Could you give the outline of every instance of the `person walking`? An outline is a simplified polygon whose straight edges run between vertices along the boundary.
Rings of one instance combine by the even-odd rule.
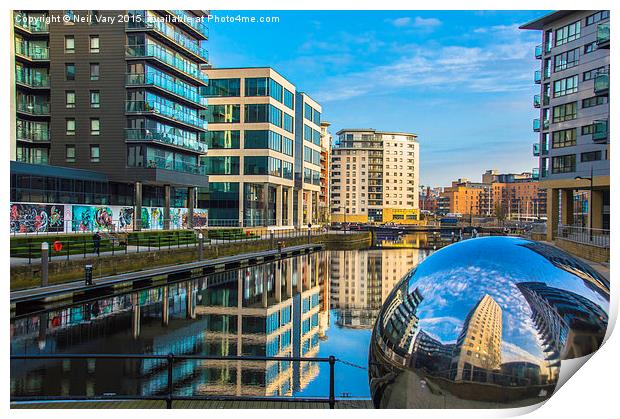
[[[100,251],[101,237],[100,233],[98,231],[93,235],[92,240],[93,240],[94,252],[96,252],[98,257],[100,255]]]

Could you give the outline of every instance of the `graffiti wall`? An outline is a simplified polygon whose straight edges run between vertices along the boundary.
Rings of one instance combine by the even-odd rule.
[[[11,233],[57,232],[64,232],[64,222],[65,210],[63,205],[27,204],[16,204],[10,205],[10,229]]]
[[[71,230],[75,232],[100,231],[107,231],[113,229],[113,212],[111,208],[102,206],[90,206],[72,205],[72,217]]]
[[[193,227],[206,227],[208,224],[208,210],[206,209],[199,209],[195,208],[193,214]]]

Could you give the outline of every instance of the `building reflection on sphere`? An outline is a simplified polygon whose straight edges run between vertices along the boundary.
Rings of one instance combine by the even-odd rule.
[[[556,386],[560,369],[560,361],[590,354],[598,349],[603,341],[607,327],[609,304],[609,282],[588,266],[564,252],[550,245],[512,237],[487,237],[458,242],[434,253],[404,276],[385,301],[374,326],[369,352],[369,379],[373,402],[377,408],[496,408],[525,406],[539,403],[551,396]]]

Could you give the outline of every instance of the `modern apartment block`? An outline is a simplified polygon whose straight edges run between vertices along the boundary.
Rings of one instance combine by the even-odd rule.
[[[418,201],[419,167],[419,144],[415,133],[383,132],[372,129],[344,129],[337,132],[339,138],[332,151],[331,205],[332,222],[382,222],[419,221]]]
[[[595,11],[557,11],[523,25],[521,29],[541,31],[542,43],[535,49],[535,57],[540,60],[541,69],[535,72],[534,80],[542,89],[534,98],[534,106],[540,109],[540,117],[534,120],[534,131],[539,133],[539,139],[534,145],[534,155],[539,157],[540,177],[543,186],[548,189],[548,221],[547,236],[550,241],[557,235],[558,224],[566,226],[578,224],[573,215],[573,196],[576,191],[593,189],[589,202],[589,214],[587,226],[597,229],[609,229],[609,62],[609,10]]]
[[[320,117],[321,107],[306,94],[297,92],[295,86],[271,67],[257,68],[224,68],[203,70],[209,76],[209,86],[204,90],[210,105],[205,113],[209,126],[204,138],[209,150],[203,162],[211,183],[207,191],[211,225],[258,226],[280,226],[303,225],[316,220],[317,195],[320,191]]]
[[[320,177],[320,183],[321,189],[318,197],[319,201],[319,222],[328,223],[331,217],[330,204],[331,204],[329,187],[330,183],[331,167],[332,141],[332,136],[329,130],[330,123],[325,121],[321,121],[321,147],[320,164],[321,168]]]
[[[209,35],[202,18],[208,15],[208,11],[162,10],[52,10],[48,11],[14,11],[15,127],[15,161],[34,164],[46,164],[103,173],[114,189],[110,194],[114,200],[133,203],[138,214],[142,212],[143,202],[163,207],[165,224],[169,222],[171,205],[184,206],[191,213],[195,205],[196,187],[209,185],[204,169],[199,165],[199,157],[206,152],[206,146],[201,141],[200,134],[206,131],[206,123],[199,116],[199,111],[206,109],[206,99],[200,95],[200,87],[207,85],[207,78],[199,69],[208,63],[208,52],[202,47]],[[136,217],[136,227],[140,229],[140,217]]]

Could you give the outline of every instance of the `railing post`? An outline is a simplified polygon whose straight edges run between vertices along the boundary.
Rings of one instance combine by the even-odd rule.
[[[335,370],[334,372],[335,366],[335,358],[333,355],[329,357],[330,374],[329,393],[329,403],[330,409],[334,409],[335,407],[335,382],[334,384],[335,378]]]
[[[172,409],[173,384],[173,370],[174,354],[170,352],[167,357],[167,363],[168,361],[167,370],[168,373],[167,378],[167,382],[168,392],[166,402],[166,409]]]
[[[41,286],[43,287],[48,285],[48,271],[49,263],[48,259],[49,251],[49,246],[47,242],[42,242],[41,245]]]

